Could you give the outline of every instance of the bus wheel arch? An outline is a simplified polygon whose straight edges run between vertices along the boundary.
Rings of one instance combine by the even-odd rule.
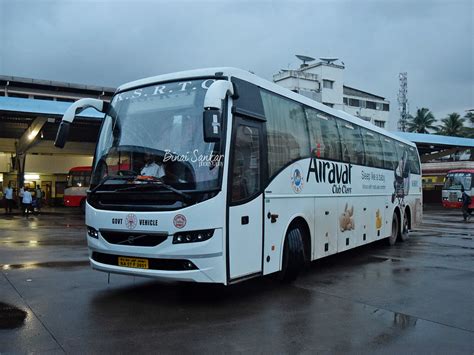
[[[289,225],[286,231],[285,238],[283,244],[283,250],[281,258],[281,270],[279,273],[279,279],[284,282],[290,282],[294,281],[305,266],[309,265],[311,258],[311,245],[310,230],[306,220],[302,217],[295,217]]]
[[[391,233],[387,240],[388,240],[388,244],[391,246],[395,245],[396,242],[399,237],[400,233],[400,225],[401,217],[400,208],[396,207],[393,212],[392,218],[391,229]]]
[[[399,232],[399,240],[402,241],[406,241],[409,237],[409,230],[411,227],[411,211],[409,206],[408,205],[405,209],[403,217],[403,221],[400,225]]]

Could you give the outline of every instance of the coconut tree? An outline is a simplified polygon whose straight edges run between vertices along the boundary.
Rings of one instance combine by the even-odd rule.
[[[470,111],[466,113],[464,117],[466,120],[472,124],[474,124],[474,112],[472,111]]]
[[[410,116],[407,124],[407,128],[409,132],[424,133],[430,133],[429,130],[437,131],[437,127],[434,125],[436,121],[434,116],[428,108],[422,108],[417,110],[416,116]]]
[[[464,119],[457,113],[453,112],[445,118],[441,120],[442,124],[439,133],[443,135],[450,136],[460,137],[464,135]]]

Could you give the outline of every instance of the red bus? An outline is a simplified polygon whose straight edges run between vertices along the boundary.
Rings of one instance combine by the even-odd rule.
[[[448,171],[442,191],[442,203],[444,208],[461,208],[462,203],[461,196],[461,187],[463,187],[467,194],[473,197],[474,195],[474,169],[458,169]],[[469,209],[474,209],[474,199],[470,198],[473,202],[469,205]]]
[[[83,166],[81,167],[75,167],[70,169],[67,180],[67,186],[64,192],[64,205],[70,207],[80,207],[84,210],[85,208],[86,192],[89,187],[92,169],[90,166]]]

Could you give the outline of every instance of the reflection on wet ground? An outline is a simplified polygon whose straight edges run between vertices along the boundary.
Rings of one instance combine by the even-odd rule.
[[[28,313],[10,304],[0,302],[0,329],[14,329],[22,326],[24,323]]]
[[[77,261],[61,261],[39,262],[32,262],[21,264],[0,264],[0,269],[5,270],[25,269],[46,268],[55,268],[59,269],[74,268],[81,267],[90,265],[88,260],[79,260]]]
[[[214,352],[219,353],[354,353],[473,353],[474,324],[472,306],[474,259],[471,231],[468,226],[457,223],[458,214],[426,213],[424,226],[413,232],[407,242],[390,247],[382,241],[314,262],[293,284],[283,285],[275,281],[273,277],[266,277],[226,287],[206,284],[169,283],[131,276],[111,275],[109,284],[106,274],[90,270],[82,215],[36,216],[34,222],[21,219],[0,220],[0,300],[8,304],[25,304],[28,311],[13,312],[17,321],[0,332],[0,352],[26,353],[34,351],[43,352],[53,349],[63,353],[108,353],[141,352],[186,353]],[[3,310],[0,306],[0,329]]]

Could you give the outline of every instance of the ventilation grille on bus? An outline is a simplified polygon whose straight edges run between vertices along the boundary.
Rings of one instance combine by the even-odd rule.
[[[127,246],[139,246],[152,247],[158,245],[167,239],[167,234],[155,234],[135,232],[118,231],[102,230],[101,228],[100,232],[101,236],[110,244],[117,244]]]

